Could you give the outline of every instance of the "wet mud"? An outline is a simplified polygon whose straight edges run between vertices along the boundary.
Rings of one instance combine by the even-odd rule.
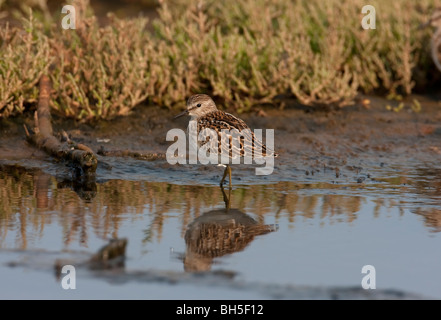
[[[275,159],[275,170],[270,176],[259,176],[252,174],[254,169],[239,165],[237,170],[233,166],[233,178],[235,184],[264,183],[282,181],[317,181],[355,183],[361,184],[376,181],[376,171],[390,166],[425,167],[436,166],[441,158],[441,107],[436,98],[416,97],[423,106],[423,110],[417,114],[409,107],[397,112],[389,111],[385,108],[393,102],[380,98],[369,97],[369,107],[359,105],[332,112],[311,111],[298,106],[288,107],[283,110],[272,110],[260,108],[254,113],[240,115],[252,129],[274,129],[274,146],[281,156]],[[90,125],[58,120],[54,122],[54,131],[63,129],[76,141],[90,146],[96,153],[101,154],[97,179],[102,180],[118,178],[127,179],[147,178],[151,181],[170,181],[186,184],[215,184],[223,172],[222,168],[211,165],[169,165],[165,158],[165,152],[172,142],[166,141],[167,131],[174,128],[185,129],[189,119],[171,120],[177,112],[150,106],[140,106],[130,116],[107,122],[101,122]],[[33,119],[3,120],[0,124],[0,154],[3,162],[18,163],[26,167],[36,166],[50,173],[64,172],[63,164],[56,163],[48,156],[25,142],[23,124],[31,125]]]

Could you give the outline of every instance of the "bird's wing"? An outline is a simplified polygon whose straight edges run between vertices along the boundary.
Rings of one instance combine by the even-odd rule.
[[[243,155],[255,156],[255,149],[260,150],[261,156],[272,155],[270,154],[276,155],[274,151],[268,149],[260,140],[256,138],[254,134],[244,121],[231,114],[218,110],[208,114],[198,119],[198,128],[201,129],[208,128],[216,131],[218,136],[218,152],[221,153],[221,150],[225,150],[223,152],[229,153],[231,158],[234,155],[245,156]],[[240,137],[236,143],[232,143],[233,137]],[[228,130],[227,134],[222,134],[222,130]],[[205,143],[209,140],[208,136]]]

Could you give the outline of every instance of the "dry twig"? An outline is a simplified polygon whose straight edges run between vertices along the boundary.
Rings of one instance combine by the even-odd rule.
[[[40,89],[39,95],[38,108],[35,114],[35,126],[34,131],[31,135],[26,128],[27,139],[28,141],[52,156],[58,159],[66,160],[75,166],[81,168],[84,174],[89,175],[95,173],[98,161],[96,156],[90,148],[74,142],[68,138],[64,142],[60,142],[53,134],[49,105],[51,85],[49,78],[44,74],[40,79],[39,87]]]

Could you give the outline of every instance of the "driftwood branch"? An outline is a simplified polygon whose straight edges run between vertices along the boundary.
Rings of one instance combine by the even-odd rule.
[[[74,142],[67,137],[63,142],[58,140],[53,134],[53,129],[51,123],[51,118],[49,105],[51,86],[49,78],[45,75],[40,78],[39,87],[40,91],[39,96],[38,106],[34,116],[35,120],[35,126],[34,131],[32,134],[25,128],[28,141],[55,158],[65,160],[82,169],[83,173],[87,175],[95,173],[98,162],[97,158],[93,151],[88,147]],[[65,138],[67,135],[65,132],[64,134]]]

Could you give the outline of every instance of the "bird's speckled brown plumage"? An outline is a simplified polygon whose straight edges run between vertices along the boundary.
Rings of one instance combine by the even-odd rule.
[[[225,147],[224,152],[229,152],[230,157],[232,157],[233,153],[234,146],[231,146],[232,135],[228,135],[227,137],[230,141],[225,141],[226,137],[221,137],[222,130],[228,130],[235,134],[242,134],[243,136],[240,141],[240,150],[237,150],[237,154],[244,156],[246,151],[251,157],[256,155],[252,152],[256,148],[260,148],[262,156],[273,155],[276,157],[279,156],[273,151],[267,149],[266,145],[256,138],[254,134],[244,121],[230,114],[220,110],[216,110],[198,118],[197,117],[198,133],[203,129],[208,128],[216,131],[218,135],[218,153],[221,153],[221,149]],[[229,150],[225,149],[230,147],[233,149]],[[236,133],[232,132],[236,130]],[[248,139],[248,145],[246,142]],[[204,143],[200,144],[204,146]]]

